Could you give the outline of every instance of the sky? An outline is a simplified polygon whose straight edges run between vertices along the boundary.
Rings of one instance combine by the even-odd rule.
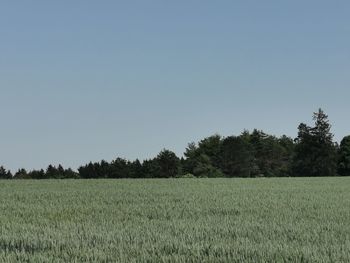
[[[129,159],[154,157],[161,149],[168,148],[181,156],[189,142],[196,141],[216,133],[226,136],[239,134],[245,129],[259,128],[270,134],[296,137],[299,122],[312,123],[312,113],[321,107],[329,116],[337,142],[350,133],[349,113],[350,107],[350,1],[312,0],[275,1],[225,0],[215,1],[195,0],[159,1],[108,1],[75,0],[47,1],[42,0],[28,1],[3,0],[0,5],[0,165],[13,170],[23,167],[27,169],[45,168],[50,163],[75,168],[90,161],[111,160],[119,156]]]

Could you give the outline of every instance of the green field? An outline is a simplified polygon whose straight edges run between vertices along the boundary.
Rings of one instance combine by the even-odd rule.
[[[0,262],[286,262],[350,262],[350,178],[267,178],[263,179],[202,179],[94,180],[0,181]]]

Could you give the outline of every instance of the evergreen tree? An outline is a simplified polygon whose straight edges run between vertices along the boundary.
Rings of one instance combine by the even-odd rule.
[[[220,135],[216,134],[211,136],[210,136],[202,140],[198,143],[198,147],[197,151],[201,154],[205,154],[210,159],[211,165],[217,168],[220,166],[220,159],[221,159],[220,155],[222,142],[222,138]]]
[[[183,162],[182,169],[183,167],[183,172],[186,173],[194,174],[194,169],[196,166],[198,161],[198,157],[200,154],[197,147],[196,143],[192,142],[190,143],[189,143],[184,153],[185,158]]]
[[[91,161],[90,163],[84,166],[79,167],[78,169],[79,175],[81,178],[90,179],[94,178],[98,178],[98,170],[99,164],[97,163],[93,164]]]
[[[298,136],[296,140],[295,156],[293,162],[293,172],[295,176],[332,176],[336,175],[337,169],[336,150],[335,143],[333,143],[333,135],[330,131],[331,127],[328,120],[328,116],[320,109],[314,114],[313,118],[315,122],[315,127],[310,127],[303,123],[299,125],[299,129]]]
[[[28,177],[31,179],[45,179],[45,172],[42,168],[41,170],[33,170],[28,173]]]
[[[295,145],[293,139],[285,135],[284,135],[278,139],[278,142],[282,150],[279,157],[279,166],[276,172],[276,176],[290,176],[291,174],[291,165],[293,158]]]
[[[66,178],[65,177],[65,170],[61,164],[59,164],[59,166],[57,168],[57,174],[55,178],[60,179]]]
[[[144,160],[142,164],[142,177],[145,178],[150,178],[159,177],[160,172],[160,168],[158,163],[155,157],[154,159],[152,159]]]
[[[110,166],[110,171],[108,175],[109,178],[130,178],[130,167],[129,163],[126,159],[120,158],[118,158],[113,161],[112,162]]]
[[[340,144],[339,154],[338,169],[338,173],[343,176],[350,176],[350,136],[347,136],[343,138]]]
[[[16,173],[15,172],[14,179],[30,179],[26,170],[22,168],[23,169],[19,169]]]
[[[7,170],[2,166],[0,166],[0,179],[11,179],[12,177],[12,176],[11,172]]]
[[[79,177],[78,173],[75,172],[70,168],[66,169],[64,171],[64,178],[69,179],[75,179],[79,178]]]
[[[230,177],[250,177],[255,174],[256,166],[254,160],[254,148],[250,145],[248,141],[241,137],[230,136],[224,139],[222,144],[221,157],[221,166],[223,173]]]
[[[159,167],[159,172],[157,175],[157,177],[165,178],[170,177],[175,177],[179,175],[180,169],[180,160],[176,155],[174,152],[165,149],[160,152],[156,158],[156,161]]]
[[[220,152],[217,152],[218,150],[219,139],[218,135],[214,135],[203,140],[200,143],[201,146],[197,146],[194,142],[190,143],[186,149],[184,156],[187,158],[183,160],[182,169],[182,173],[187,174],[192,174],[197,177],[223,177],[223,174],[220,169],[214,166],[213,162],[217,162],[219,166],[220,160]],[[212,155],[211,158],[205,153]],[[214,152],[216,152],[216,155],[214,159]],[[221,148],[221,141],[220,146]]]
[[[144,178],[143,169],[141,162],[137,159],[131,163],[130,164],[130,174],[131,178]]]
[[[210,177],[208,178],[222,177],[224,176],[220,169],[217,168],[213,166],[210,158],[205,154],[201,154],[198,156],[196,156],[195,165],[194,165],[192,174],[196,176],[197,177]]]
[[[50,164],[47,168],[46,171],[45,177],[48,179],[56,179],[60,178],[60,173],[58,169],[54,166]]]
[[[254,129],[249,138],[249,143],[252,145],[254,153],[254,157],[257,168],[256,171],[257,174],[266,176],[269,172],[268,163],[270,152],[270,150],[266,142],[268,135],[262,131],[260,130]]]

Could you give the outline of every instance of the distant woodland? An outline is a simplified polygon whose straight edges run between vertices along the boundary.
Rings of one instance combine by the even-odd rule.
[[[21,169],[14,173],[1,166],[0,171],[0,179],[27,179],[102,178],[166,178],[189,177],[295,177],[306,176],[310,177],[317,176],[350,176],[350,136],[344,137],[340,144],[334,142],[328,117],[320,108],[313,116],[314,125],[310,126],[303,123],[299,125],[297,138],[294,139],[284,135],[280,137],[267,134],[257,129],[251,131],[244,130],[240,135],[224,137],[216,134],[206,138],[196,143],[189,143],[184,153],[184,157],[179,158],[175,153],[169,150],[163,149],[155,158],[141,161],[137,159],[132,161],[122,158],[117,158],[110,162],[104,161],[89,163],[80,167],[75,171],[70,168],[66,169],[60,165],[56,166],[50,165],[45,169],[28,171]]]

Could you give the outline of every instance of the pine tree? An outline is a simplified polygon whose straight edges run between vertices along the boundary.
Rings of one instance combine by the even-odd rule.
[[[312,116],[315,123],[315,127],[310,127],[303,123],[299,125],[299,129],[298,136],[296,140],[295,156],[293,162],[293,173],[297,176],[334,176],[337,172],[337,159],[335,143],[333,141],[333,135],[330,131],[331,127],[328,120],[328,116],[321,109]]]
[[[339,154],[338,169],[338,173],[343,176],[350,176],[350,136],[345,136],[347,137],[344,137],[340,144]]]
[[[156,161],[159,167],[159,173],[157,177],[165,178],[168,177],[175,177],[179,175],[180,161],[180,160],[176,155],[174,152],[165,149],[160,152],[156,158]]]
[[[221,159],[221,168],[224,173],[225,174],[230,177],[250,177],[256,174],[256,169],[257,167],[255,163],[254,154],[254,149],[248,141],[241,137],[230,136],[224,139],[222,144]]]
[[[12,177],[12,176],[11,172],[6,170],[3,166],[0,166],[0,179],[11,179]]]

